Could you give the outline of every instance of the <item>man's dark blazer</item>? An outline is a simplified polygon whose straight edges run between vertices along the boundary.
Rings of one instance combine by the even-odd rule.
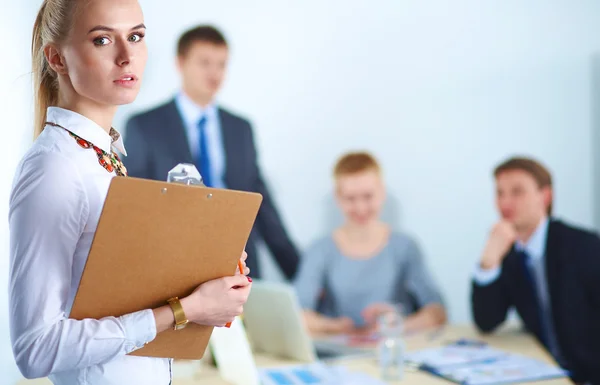
[[[566,369],[571,370],[573,381],[600,384],[600,239],[597,234],[571,226],[557,220],[551,220],[548,229],[545,252],[545,262],[551,312],[556,336]],[[528,282],[524,271],[525,267],[513,247],[503,260],[500,278],[488,285],[480,286],[476,282],[472,282],[472,312],[477,327],[484,332],[491,332],[506,319],[508,310],[514,306],[526,328],[542,342],[541,325],[532,291],[527,289]]]
[[[250,122],[219,107],[218,111],[226,166],[224,178],[227,188],[231,189],[261,193],[263,200],[254,228],[246,246],[248,257],[247,264],[251,271],[250,276],[261,278],[257,258],[256,241],[260,234],[286,277],[290,280],[295,274],[299,260],[298,252],[287,234],[270,194],[264,182],[257,163],[257,155]],[[195,163],[190,151],[183,120],[174,100],[148,111],[131,117],[126,124],[125,139],[125,147],[128,155],[123,160],[130,176],[165,181],[169,170],[179,163]]]

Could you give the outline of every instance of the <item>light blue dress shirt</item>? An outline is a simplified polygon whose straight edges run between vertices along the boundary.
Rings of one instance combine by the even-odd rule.
[[[526,244],[518,240],[515,245],[516,250],[526,252],[529,256],[528,265],[535,277],[542,315],[547,323],[549,333],[548,340],[549,348],[551,353],[557,361],[561,362],[559,349],[554,328],[551,309],[548,287],[546,276],[545,249],[547,239],[549,222],[549,218],[544,218],[540,223]],[[490,284],[500,277],[501,267],[493,269],[484,270],[477,266],[474,275],[474,279],[477,284],[483,286]]]
[[[176,95],[175,102],[181,116],[182,116],[188,142],[193,159],[198,159],[200,134],[198,126],[198,122],[202,116],[206,116],[207,121],[205,126],[209,149],[210,164],[212,175],[213,187],[218,188],[226,188],[224,177],[226,163],[224,147],[222,137],[220,122],[216,105],[212,103],[203,108],[195,103],[182,91]]]

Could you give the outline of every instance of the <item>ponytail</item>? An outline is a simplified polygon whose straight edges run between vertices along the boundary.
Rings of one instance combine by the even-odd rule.
[[[46,44],[51,43],[58,43],[63,40],[68,32],[76,0],[44,0],[36,18],[33,29],[32,44],[31,48],[32,52],[32,65],[34,96],[34,138],[38,138],[45,126],[47,108],[52,105],[56,105],[58,101],[58,82],[57,75],[51,68],[46,59],[44,51]]]

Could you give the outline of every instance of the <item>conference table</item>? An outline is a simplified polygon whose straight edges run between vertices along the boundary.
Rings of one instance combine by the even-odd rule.
[[[479,340],[487,343],[493,347],[514,353],[518,353],[556,365],[552,357],[529,335],[522,332],[518,326],[512,325],[505,327],[490,335],[483,335],[479,333],[470,325],[449,325],[442,328],[413,334],[405,337],[406,349],[409,351],[438,346],[463,338],[470,338]],[[219,385],[232,385],[221,378],[218,371],[208,360],[189,362],[175,360],[173,368],[174,376],[173,385],[200,385],[204,384]],[[448,385],[453,383],[427,373],[406,368],[402,380],[388,383],[407,385]],[[359,359],[346,359],[335,362],[335,365],[345,366],[350,372],[362,372],[380,379],[379,369],[375,358],[361,358]],[[255,354],[255,362],[258,367],[273,367],[296,364],[295,362],[262,354]],[[573,384],[568,378],[536,381],[536,384],[545,385]],[[50,385],[51,383],[48,379],[22,380],[16,385]]]

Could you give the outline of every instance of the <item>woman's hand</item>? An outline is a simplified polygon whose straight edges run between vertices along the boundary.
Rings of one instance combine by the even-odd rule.
[[[197,287],[193,293],[181,300],[184,311],[189,321],[198,324],[210,326],[223,326],[228,323],[233,321],[235,317],[243,314],[243,307],[247,300],[251,289],[251,278],[238,274],[234,276],[221,278],[206,282]]]
[[[340,317],[334,318],[326,319],[325,324],[325,329],[327,333],[338,334],[342,334],[354,332],[355,328],[354,322],[350,318],[346,317]]]
[[[371,328],[375,328],[377,324],[377,319],[382,315],[389,312],[394,312],[398,309],[392,305],[384,303],[376,303],[366,307],[361,313],[367,327]]]
[[[250,271],[245,262],[248,256],[246,251],[244,250],[238,264],[238,266],[236,269],[236,274],[238,274],[249,275]],[[240,264],[243,268],[243,272],[240,271]]]

